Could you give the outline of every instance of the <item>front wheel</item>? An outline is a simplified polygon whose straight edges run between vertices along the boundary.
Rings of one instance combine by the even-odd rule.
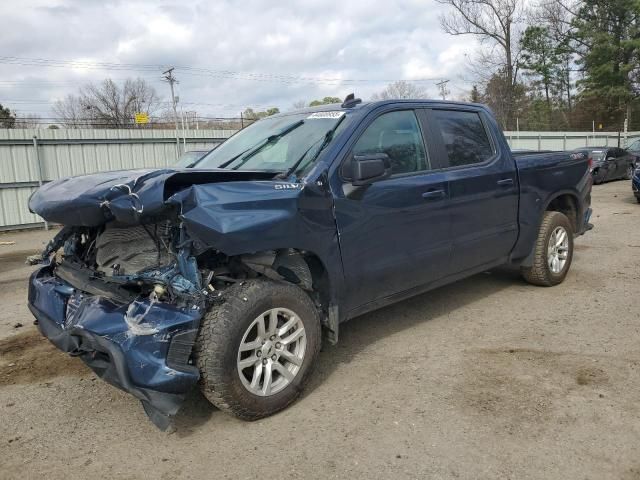
[[[562,282],[565,278],[571,265],[573,253],[573,228],[568,218],[560,212],[548,211],[544,213],[534,248],[533,266],[529,267],[522,267],[521,272],[525,280],[532,284],[543,286],[553,286]]]
[[[285,408],[298,397],[319,352],[321,341],[321,329],[318,311],[308,295],[297,286],[265,279],[255,279],[233,285],[224,292],[225,302],[213,308],[203,319],[195,349],[196,361],[201,373],[201,389],[206,398],[217,407],[245,420],[255,420],[275,413]]]

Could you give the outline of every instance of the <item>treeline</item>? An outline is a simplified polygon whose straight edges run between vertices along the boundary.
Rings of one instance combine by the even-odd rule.
[[[640,129],[639,73],[640,69],[640,3],[636,0],[589,0],[573,2],[562,0],[546,0],[527,8],[522,0],[436,0],[449,6],[449,12],[440,18],[443,30],[452,35],[470,35],[480,40],[481,49],[470,60],[469,69],[476,83],[469,96],[469,100],[488,104],[493,110],[503,127],[508,130],[588,130],[622,130],[627,118],[630,130]]]

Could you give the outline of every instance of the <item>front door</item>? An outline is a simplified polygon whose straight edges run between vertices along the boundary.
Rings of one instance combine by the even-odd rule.
[[[426,284],[446,275],[450,256],[449,215],[447,208],[447,186],[442,173],[432,172],[434,165],[415,111],[409,109],[383,113],[373,119],[351,148],[346,161],[354,155],[385,153],[389,156],[392,168],[392,176],[364,187],[354,187],[348,180],[348,169],[342,168],[341,191],[336,192],[335,210],[347,292],[345,297],[351,310],[371,302],[381,301],[388,296]]]

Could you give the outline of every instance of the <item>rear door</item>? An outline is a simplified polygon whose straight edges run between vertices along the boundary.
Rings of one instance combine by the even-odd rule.
[[[438,167],[433,160],[428,134],[422,130],[418,118],[421,111],[405,108],[400,110],[387,111],[369,118],[363,123],[363,131],[354,135],[353,143],[338,173],[340,186],[335,195],[335,211],[345,278],[347,302],[350,310],[372,302],[384,303],[384,298],[431,282],[446,275],[450,256],[450,225],[447,204],[448,193],[444,174],[433,171]],[[348,163],[352,155],[385,153],[391,158],[392,176],[363,187],[354,187],[349,180]]]
[[[452,255],[449,272],[454,274],[502,261],[506,261],[517,239],[518,231],[518,204],[519,198],[518,181],[515,162],[509,150],[497,148],[498,142],[488,127],[490,121],[481,110],[453,108],[433,108],[428,111],[427,121],[437,136],[439,163],[446,165],[445,172],[449,190],[449,209],[451,216]]]

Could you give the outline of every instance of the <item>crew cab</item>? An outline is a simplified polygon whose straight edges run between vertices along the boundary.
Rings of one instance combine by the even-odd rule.
[[[321,341],[338,342],[340,323],[370,311],[506,263],[520,268],[526,282],[549,287],[563,282],[572,262],[574,238],[589,229],[591,180],[588,158],[578,151],[513,155],[489,109],[480,104],[419,100],[392,100],[364,103],[350,95],[344,102],[267,117],[240,131],[189,168],[108,172],[58,180],[42,186],[29,201],[30,210],[63,227],[38,258],[41,264],[29,280],[29,306],[42,333],[61,349],[84,360],[100,377],[139,398],[153,423],[165,429],[189,390],[198,384],[207,398],[220,409],[250,421],[282,410],[298,397],[320,349]]]

